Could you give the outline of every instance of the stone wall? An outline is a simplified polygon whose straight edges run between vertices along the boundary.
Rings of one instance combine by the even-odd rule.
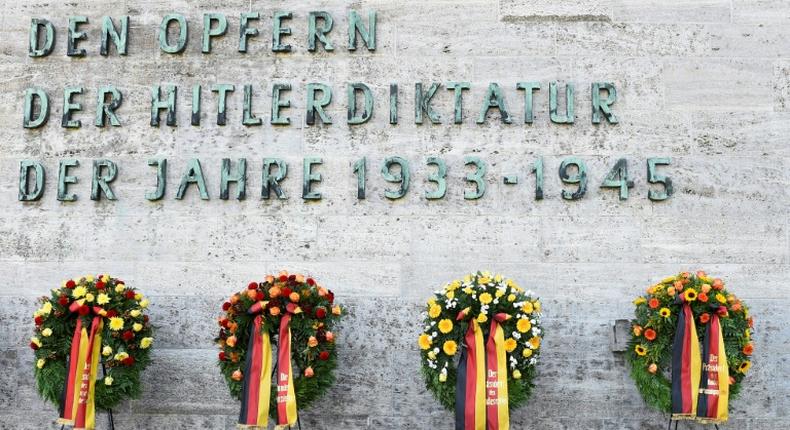
[[[234,428],[238,404],[229,397],[215,365],[214,320],[223,299],[252,280],[279,269],[309,273],[334,290],[351,311],[339,336],[340,371],[337,384],[321,403],[302,413],[304,429],[451,429],[452,419],[422,386],[416,342],[422,302],[443,283],[477,268],[501,272],[540,293],[545,302],[546,335],[536,394],[527,406],[513,412],[513,429],[663,429],[666,418],[647,409],[629,378],[623,357],[610,351],[609,336],[613,320],[631,317],[631,300],[654,281],[680,270],[702,269],[721,277],[751,305],[756,322],[754,365],[741,399],[732,403],[730,428],[762,430],[790,428],[788,300],[790,257],[787,184],[790,177],[790,3],[779,0],[631,0],[305,1],[77,0],[65,3],[3,0],[0,36],[0,324],[0,429],[52,429],[56,411],[38,399],[32,379],[32,355],[27,345],[35,299],[68,277],[106,271],[147,292],[157,330],[155,360],[145,375],[145,395],[115,411],[117,428]],[[463,124],[452,124],[452,92],[442,88],[433,103],[443,116],[439,125],[414,123],[414,82],[470,81]],[[321,81],[334,86],[333,125],[304,126],[304,84]],[[377,50],[346,51],[347,10],[378,10]],[[373,120],[359,127],[345,124],[345,83],[368,82],[377,96]],[[164,14],[183,12],[191,23],[189,45],[181,56],[159,51],[155,33]],[[150,85],[179,85],[178,127],[149,127]],[[588,163],[591,186],[580,201],[563,201],[557,171],[560,161],[574,154]],[[131,15],[129,56],[99,56],[101,16]],[[382,159],[397,154],[412,162],[412,186],[405,198],[392,202],[383,197]],[[219,200],[220,162],[224,157],[249,159],[248,199]],[[548,82],[576,83],[576,124],[559,126],[548,121]],[[617,124],[590,124],[589,84],[609,80],[618,88]],[[45,194],[37,203],[17,201],[19,161],[41,159],[48,173]],[[306,51],[307,13],[325,9],[335,17],[334,53]],[[97,87],[111,83],[124,92],[120,128],[93,126]],[[259,199],[263,157],[283,157],[289,164],[285,201]],[[48,125],[31,131],[22,127],[24,91],[32,84],[46,89],[53,104]],[[90,201],[91,161],[108,157],[120,166],[114,186],[118,201]],[[671,156],[672,165],[661,168],[675,183],[675,194],[664,203],[647,200],[645,159]],[[54,54],[42,59],[27,57],[28,28],[32,17],[47,17],[58,27]],[[496,113],[483,125],[474,123],[488,82],[501,83],[515,122],[503,125]],[[487,194],[477,201],[464,201],[464,156],[474,154],[488,163]],[[192,188],[182,201],[173,197],[188,159],[197,157],[203,165],[212,199],[204,202]],[[269,126],[270,87],[273,81],[293,83],[291,126]],[[293,53],[275,55],[269,50],[272,12],[293,11]],[[628,158],[635,186],[626,202],[598,184],[620,157]],[[60,127],[64,85],[84,85],[82,128],[69,131]],[[322,156],[322,201],[301,200],[301,159],[306,156]],[[86,58],[66,57],[65,39],[68,15],[89,16]],[[57,202],[57,163],[62,158],[79,158],[76,203]],[[437,155],[448,161],[448,195],[428,202],[425,157]],[[227,36],[215,39],[211,55],[199,52],[203,12],[227,13],[230,26]],[[250,42],[250,53],[237,53],[238,15],[249,10],[262,12],[261,36]],[[155,171],[145,163],[152,157],[169,158],[168,187],[165,199],[151,203],[142,196],[155,185]],[[540,81],[534,124],[523,125],[523,94],[514,90],[517,81]],[[215,100],[210,84],[234,83],[238,90],[229,97],[227,126],[214,124]],[[262,127],[242,126],[242,84],[253,83]],[[351,164],[364,155],[369,160],[368,199],[358,200]],[[203,126],[190,126],[189,95],[191,84],[204,85]],[[545,200],[536,201],[530,169],[538,156],[546,165]],[[390,82],[401,85],[400,124],[389,125],[387,91]],[[503,185],[503,174],[520,173],[519,185]]]

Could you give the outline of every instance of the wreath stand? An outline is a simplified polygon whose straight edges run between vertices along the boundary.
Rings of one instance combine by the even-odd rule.
[[[671,430],[673,420],[672,419],[670,415],[667,430]],[[679,429],[678,428],[678,425],[680,420],[674,420],[675,424],[675,430]],[[718,424],[713,424],[714,428],[717,430],[719,430]]]
[[[109,427],[110,430],[115,430],[114,423],[114,421],[112,409],[108,409]],[[102,373],[103,377],[107,377],[107,373],[105,364],[104,360],[101,361],[102,369]],[[61,425],[61,430],[65,430],[65,424]]]

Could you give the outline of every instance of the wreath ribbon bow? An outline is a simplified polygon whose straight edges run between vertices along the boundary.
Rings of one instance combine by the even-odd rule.
[[[456,430],[509,430],[509,420],[506,353],[504,335],[504,331],[500,324],[510,318],[509,314],[499,313],[492,318],[487,342],[484,344],[482,329],[476,319],[471,318],[464,339],[464,347],[461,352],[456,390]],[[456,319],[463,320],[469,315],[469,308],[460,312]]]
[[[262,314],[268,302],[258,302],[251,306],[247,312],[256,315],[252,323],[245,366],[244,379],[242,387],[241,406],[238,425],[241,428],[266,428],[268,424],[271,391],[272,369],[272,348],[270,336],[267,330],[262,330],[263,322]],[[277,427],[285,427],[295,424],[297,420],[297,409],[291,361],[291,336],[290,325],[291,315],[302,311],[297,308],[290,308],[280,321],[276,383]]]
[[[82,325],[82,318],[77,318],[75,330],[72,338],[70,354],[68,360],[68,372],[63,391],[58,423],[69,425],[76,429],[84,429],[91,430],[95,428],[95,385],[97,372],[100,359],[101,333],[103,326],[103,316],[107,314],[101,307],[92,307],[94,315],[90,325],[90,331]],[[84,306],[84,300],[79,300],[72,303],[68,309],[72,312],[78,312]]]

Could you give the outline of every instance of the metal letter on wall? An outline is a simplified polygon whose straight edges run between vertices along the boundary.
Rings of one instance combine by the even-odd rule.
[[[203,21],[204,29],[203,28],[202,49],[202,53],[210,53],[212,46],[212,37],[218,37],[226,33],[228,26],[227,20],[224,14],[214,13],[205,13]],[[217,27],[213,27],[213,23],[217,23]]]
[[[415,83],[415,124],[423,124],[423,113],[427,115],[432,124],[440,124],[440,115],[434,111],[431,106],[431,101],[434,96],[441,85],[440,83],[433,83],[425,94],[423,92],[423,88],[422,83]]]
[[[488,111],[492,108],[496,108],[500,111],[501,121],[508,124],[513,123],[510,115],[502,92],[500,86],[496,83],[490,83],[488,89],[486,97],[484,98],[482,107],[477,120],[478,125],[485,123]]]
[[[150,166],[157,166],[157,179],[155,192],[145,192],[145,198],[150,201],[156,201],[161,199],[164,197],[166,186],[167,159],[149,159],[147,164]]]
[[[25,94],[23,124],[23,128],[37,128],[42,126],[47,122],[49,115],[49,100],[48,96],[44,90],[37,88],[28,88]],[[40,100],[39,104],[39,108],[37,112],[35,111],[36,99]]]
[[[264,158],[263,161],[261,197],[263,199],[270,199],[270,192],[273,190],[278,199],[284,200],[288,199],[280,184],[287,176],[287,165],[282,159],[276,158]],[[273,176],[272,171],[273,166],[277,166],[277,172]]]
[[[405,196],[410,186],[410,174],[408,161],[401,157],[396,156],[386,158],[382,166],[381,173],[383,178],[388,182],[400,184],[399,188],[394,191],[387,189],[384,190],[385,197],[392,200],[399,199]],[[400,171],[393,174],[391,171],[393,165],[399,165]]]
[[[85,49],[77,48],[79,41],[82,40],[87,39],[87,32],[79,30],[80,24],[88,23],[88,18],[84,16],[71,16],[69,19],[67,45],[67,56],[75,56],[79,57],[87,55]]]
[[[226,107],[227,93],[235,91],[235,86],[231,84],[216,84],[211,87],[211,92],[218,92],[217,107],[217,116],[216,123],[219,125],[226,125]]]
[[[127,55],[127,46],[129,23],[129,16],[123,16],[120,21],[121,25],[120,34],[116,29],[111,17],[105,15],[102,22],[102,32],[100,50],[100,55],[104,56],[108,56],[109,50],[109,43],[111,39],[113,42],[119,55]]]
[[[188,166],[183,176],[176,195],[176,199],[183,199],[185,192],[189,185],[193,183],[197,185],[202,200],[210,200],[202,170],[201,165],[198,159],[189,159],[187,166]]]
[[[99,88],[97,95],[97,106],[95,124],[98,127],[104,127],[107,119],[109,119],[111,126],[120,126],[121,124],[115,112],[121,105],[123,100],[122,93],[112,85],[108,85]],[[107,100],[108,93],[110,97],[109,103]]]
[[[227,200],[229,197],[229,183],[234,181],[237,185],[236,200],[244,200],[246,197],[246,174],[247,160],[244,158],[240,158],[237,163],[237,169],[235,175],[231,171],[231,160],[228,158],[223,158],[222,162],[220,190],[220,199]]]
[[[240,38],[238,52],[247,53],[248,37],[256,37],[260,34],[258,29],[249,27],[249,21],[256,21],[260,19],[260,14],[257,12],[248,12],[240,14]]]
[[[323,197],[320,192],[312,190],[312,182],[322,182],[322,177],[320,173],[312,173],[312,165],[319,165],[323,163],[322,158],[318,157],[305,157],[303,161],[303,183],[302,198],[305,200],[319,200]]]
[[[533,123],[534,117],[534,109],[533,96],[534,92],[540,90],[541,86],[539,82],[517,82],[517,90],[524,90],[524,103],[525,107],[524,114],[524,123],[529,124]]]
[[[553,123],[564,124],[573,124],[575,116],[574,111],[574,88],[573,84],[569,83],[566,84],[566,105],[565,114],[558,113],[558,82],[550,82],[550,119]]]
[[[364,43],[369,51],[375,51],[376,47],[376,11],[370,11],[368,15],[368,25],[367,29],[365,28],[361,18],[355,10],[349,11],[348,24],[348,51],[354,51],[357,47],[357,32],[361,35]]]
[[[55,30],[53,25],[47,19],[39,19],[33,18],[31,20],[31,24],[29,36],[29,57],[43,57],[49,55],[54,47],[55,35]],[[40,34],[42,28],[45,30],[43,44],[39,44]]]
[[[79,166],[79,161],[75,159],[62,159],[59,164],[59,169],[58,188],[57,199],[60,201],[76,201],[77,197],[76,194],[68,194],[67,188],[68,184],[74,184],[78,182],[77,177],[68,175],[68,169],[71,167],[75,167]]]
[[[446,84],[447,88],[454,91],[454,124],[461,124],[463,121],[463,91],[471,88],[471,82],[455,82],[451,81]]]
[[[188,36],[188,25],[186,20],[182,14],[168,14],[162,19],[159,30],[159,41],[160,49],[164,52],[172,54],[180,53],[185,49]],[[168,36],[168,30],[171,22],[175,21],[178,25],[178,37],[176,43],[173,45],[169,43]]]
[[[307,101],[306,124],[314,126],[316,113],[324,124],[331,124],[332,120],[324,110],[324,107],[328,106],[332,99],[332,89],[327,85],[319,83],[309,83],[307,86]],[[321,98],[316,100],[316,93],[321,91]]]
[[[290,124],[290,118],[287,116],[282,116],[280,112],[282,108],[286,108],[290,107],[290,100],[282,100],[281,97],[283,92],[291,91],[291,85],[288,83],[274,83],[272,90],[272,99],[270,123],[274,125],[286,125]]]
[[[611,106],[617,99],[617,94],[614,85],[611,83],[604,82],[604,83],[591,83],[592,101],[592,124],[599,124],[601,121],[601,112],[610,124],[617,124],[618,120],[612,111]],[[607,91],[607,97],[605,100],[601,100],[601,91],[603,90]]]
[[[76,87],[66,86],[64,89],[63,108],[62,121],[61,125],[65,128],[78,128],[82,125],[80,120],[71,120],[72,112],[83,110],[82,109],[82,104],[77,102],[72,102],[72,96],[76,94],[81,94],[85,91],[83,87]]]
[[[168,85],[166,89],[167,96],[167,100],[163,101],[160,100],[160,86],[156,86],[152,87],[151,116],[150,125],[158,127],[160,122],[159,114],[161,110],[167,110],[166,124],[169,126],[177,126],[176,113],[176,107],[177,87],[174,85]]]
[[[118,200],[109,185],[117,176],[117,167],[115,163],[106,159],[93,160],[93,170],[90,200],[100,200],[102,192],[106,196],[108,200]],[[103,167],[107,170],[106,174],[102,174]]]
[[[292,19],[292,13],[278,11],[273,15],[272,46],[272,52],[291,52],[291,45],[282,43],[282,36],[291,34],[291,29],[287,27],[283,27],[283,21]]]
[[[316,50],[316,40],[320,41],[325,51],[333,51],[333,46],[327,36],[327,34],[333,29],[333,19],[331,15],[324,11],[314,11],[309,13],[308,22],[308,51],[312,52]],[[319,19],[323,22],[319,27],[318,23]]]
[[[18,198],[19,201],[36,201],[40,199],[43,194],[45,181],[45,170],[42,164],[39,162],[31,160],[22,160],[20,164],[19,191]],[[28,185],[30,181],[29,177],[31,170],[35,171],[35,181],[33,190],[31,191]]]
[[[351,125],[358,125],[367,122],[372,116],[374,107],[373,94],[369,87],[363,83],[349,83],[347,91],[348,95],[347,119],[347,123]],[[364,105],[363,110],[358,116],[357,109],[357,95],[360,91],[364,97]]]

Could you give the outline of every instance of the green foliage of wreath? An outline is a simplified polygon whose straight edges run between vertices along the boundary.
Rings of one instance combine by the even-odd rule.
[[[334,294],[316,283],[313,279],[283,272],[276,276],[267,276],[265,282],[250,282],[247,289],[233,295],[223,306],[224,314],[219,319],[220,330],[216,341],[220,348],[218,364],[233,397],[241,399],[247,349],[250,338],[250,328],[255,316],[246,312],[254,303],[263,302],[264,306],[262,330],[268,331],[274,348],[277,343],[280,321],[289,306],[299,313],[293,313],[290,324],[292,348],[292,361],[297,408],[305,408],[322,396],[335,381],[333,372],[337,365],[337,360],[334,328],[345,311],[334,303]],[[270,415],[276,417],[276,384],[272,384]],[[273,351],[273,369],[276,369],[276,351]]]
[[[457,370],[461,350],[464,346],[464,338],[470,320],[457,321],[457,316],[462,310],[481,325],[484,335],[488,336],[490,318],[499,313],[509,314],[511,318],[501,324],[506,337],[508,376],[508,403],[511,410],[525,403],[532,394],[543,333],[540,321],[541,315],[541,302],[529,291],[525,291],[509,279],[505,279],[500,275],[491,275],[488,271],[466,275],[463,280],[456,280],[449,283],[428,301],[424,322],[424,331],[417,340],[421,350],[421,370],[427,387],[445,408],[453,410],[455,406]]]
[[[672,358],[672,346],[677,325],[677,317],[682,308],[675,300],[678,294],[684,294],[690,301],[699,340],[703,340],[707,323],[712,312],[719,312],[730,376],[730,399],[736,398],[741,390],[741,383],[751,366],[751,357],[753,350],[751,339],[753,320],[746,305],[736,296],[725,288],[723,281],[711,278],[701,271],[694,274],[686,272],[664,279],[659,283],[648,288],[647,293],[634,301],[636,318],[632,322],[632,331],[626,356],[631,368],[631,376],[646,403],[657,410],[667,413],[671,413],[671,382],[669,378]]]
[[[140,373],[150,363],[150,352],[153,341],[151,324],[145,312],[149,301],[135,289],[127,286],[121,280],[104,275],[89,276],[64,281],[61,288],[52,289],[50,296],[40,298],[41,306],[34,314],[35,334],[30,343],[36,359],[35,378],[38,392],[42,398],[59,406],[67,375],[67,363],[78,318],[82,320],[83,327],[89,328],[97,311],[107,313],[103,317],[104,324],[101,333],[101,359],[106,369],[106,376],[99,368],[95,388],[95,404],[98,409],[107,410],[116,406],[125,399],[138,398],[141,392]]]

